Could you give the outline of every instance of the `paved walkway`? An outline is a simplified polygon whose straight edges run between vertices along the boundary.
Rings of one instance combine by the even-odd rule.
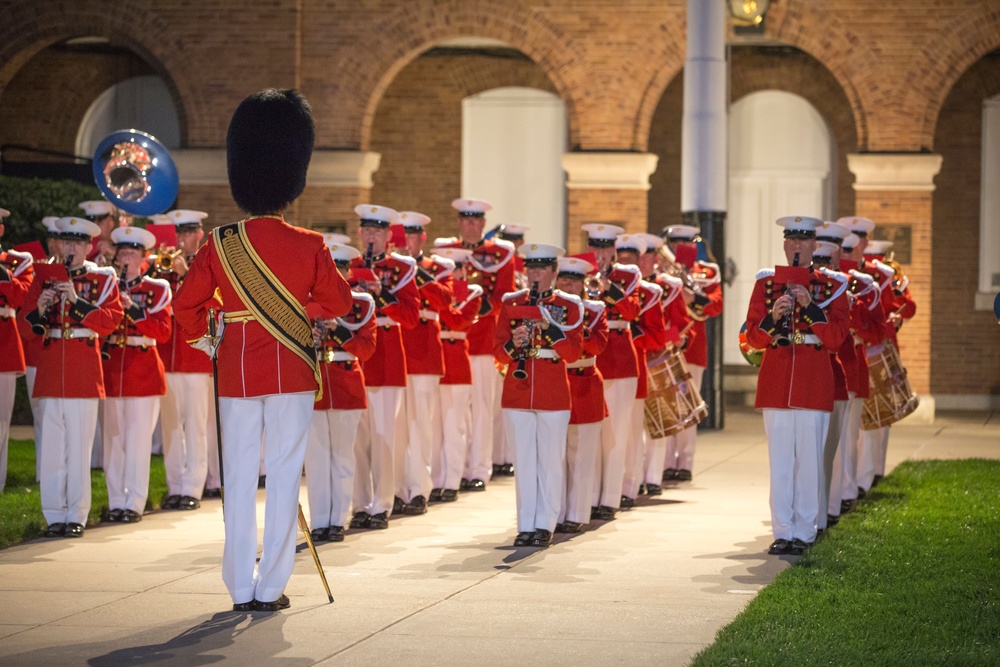
[[[200,665],[227,660],[237,664],[322,665],[500,665],[685,664],[743,609],[756,592],[793,561],[765,555],[770,540],[766,443],[759,414],[729,413],[726,431],[702,435],[693,482],[674,487],[605,525],[542,550],[514,547],[514,487],[510,478],[490,485],[484,494],[463,494],[457,503],[435,507],[425,516],[394,519],[388,530],[350,534],[344,543],[322,545],[319,551],[337,602],[328,605],[310,556],[301,551],[287,591],[293,604],[288,612],[269,614],[235,614],[221,580],[222,522],[219,501],[208,501],[197,513],[159,512],[148,515],[140,525],[91,528],[81,540],[42,540],[0,551],[0,665],[115,665],[119,664]],[[890,439],[889,466],[908,458],[1000,458],[1000,415],[992,412],[941,416],[933,426],[896,426]]]

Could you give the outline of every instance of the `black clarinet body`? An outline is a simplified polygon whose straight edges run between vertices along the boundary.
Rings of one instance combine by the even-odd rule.
[[[534,336],[534,324],[529,324],[529,334],[524,344],[518,348],[517,366],[513,372],[513,377],[519,380],[523,380],[527,378],[526,363],[533,340]],[[538,283],[536,282],[532,284],[529,294],[529,306],[533,307],[536,306],[539,298]]]

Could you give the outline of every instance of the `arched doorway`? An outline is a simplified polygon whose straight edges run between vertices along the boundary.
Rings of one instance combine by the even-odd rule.
[[[127,79],[112,86],[99,95],[84,114],[77,133],[75,149],[77,155],[90,156],[103,138],[113,131],[129,128],[138,129],[153,135],[168,148],[177,148],[180,144],[180,126],[171,95],[163,79],[156,76],[141,76]]]
[[[749,94],[731,105],[729,121],[729,207],[726,238],[726,254],[736,263],[737,271],[726,296],[732,316],[725,318],[723,360],[727,364],[743,364],[738,344],[738,337],[758,269],[785,263],[780,233],[773,221],[784,215],[807,215],[828,219],[834,215],[837,155],[833,137],[822,115],[803,97],[783,91],[768,90]],[[812,258],[802,258],[803,265]]]

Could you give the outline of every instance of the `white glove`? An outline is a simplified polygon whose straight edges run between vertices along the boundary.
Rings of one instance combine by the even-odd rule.
[[[203,352],[211,358],[214,351],[209,337],[205,336],[190,344],[192,347]]]

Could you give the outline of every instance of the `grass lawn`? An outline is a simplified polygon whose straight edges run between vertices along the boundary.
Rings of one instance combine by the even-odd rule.
[[[696,656],[693,665],[1000,665],[1000,462],[983,460],[904,462],[847,515],[793,567],[787,569],[757,595],[744,612],[718,634],[715,643]]]
[[[5,490],[0,495],[0,549],[37,537],[46,525],[41,509],[39,486],[35,481],[35,457],[34,442],[30,440],[10,440],[8,454],[8,472]],[[102,512],[108,510],[107,491],[103,470],[94,470],[91,475],[92,493],[92,503],[87,526],[93,526],[100,522]],[[152,456],[151,462],[149,498],[147,502],[147,510],[158,506],[161,499],[166,492],[166,482],[162,456]]]

